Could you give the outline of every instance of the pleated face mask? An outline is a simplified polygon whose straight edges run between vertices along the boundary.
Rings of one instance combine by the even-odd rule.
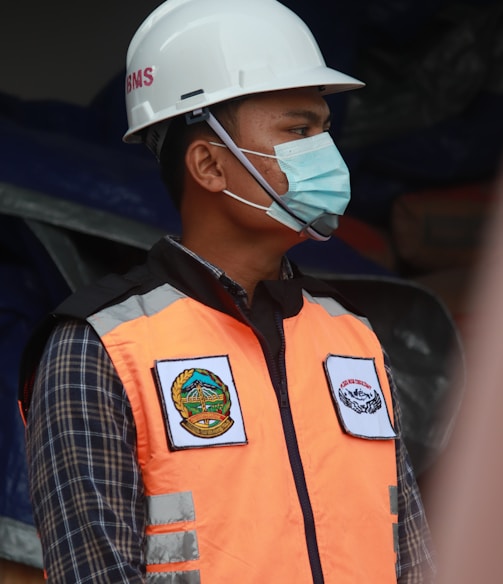
[[[287,177],[289,187],[287,192],[280,196],[282,200],[295,215],[322,235],[328,236],[337,228],[339,215],[343,214],[350,200],[350,184],[348,168],[327,131],[313,136],[281,144],[274,147],[276,158],[281,169]],[[274,201],[266,214],[290,226],[291,217]]]
[[[313,136],[280,144],[274,147],[275,154],[271,155],[244,149],[238,149],[242,152],[275,159],[288,181],[288,191],[282,195],[275,193],[272,188],[266,189],[274,200],[269,207],[254,204],[228,191],[224,192],[242,202],[264,210],[272,218],[298,232],[313,230],[324,239],[329,237],[338,226],[338,216],[343,214],[350,200],[350,184],[348,168],[328,132],[324,132]]]

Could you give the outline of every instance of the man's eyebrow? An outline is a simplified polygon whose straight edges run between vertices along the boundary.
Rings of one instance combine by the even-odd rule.
[[[331,123],[332,115],[330,112],[324,121],[322,117],[317,113],[311,110],[292,110],[285,112],[284,116],[291,118],[301,118],[315,124],[323,121],[323,125]]]

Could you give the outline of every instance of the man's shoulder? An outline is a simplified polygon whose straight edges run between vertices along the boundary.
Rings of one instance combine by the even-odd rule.
[[[61,317],[72,317],[84,319],[106,307],[120,302],[132,294],[141,294],[150,290],[169,280],[174,264],[180,263],[175,245],[168,238],[163,237],[155,243],[146,254],[142,262],[132,266],[129,270],[122,273],[109,273],[89,284],[78,289],[69,296],[53,311],[53,315]]]
[[[77,290],[65,299],[53,312],[57,318],[70,318],[85,319],[105,307],[119,302],[128,296],[144,288],[153,282],[153,277],[146,266],[142,264],[123,274],[110,273],[92,283]]]
[[[108,274],[95,282],[79,289],[66,298],[60,305],[44,318],[32,332],[24,349],[20,365],[19,386],[19,398],[23,412],[27,415],[33,387],[34,375],[47,342],[57,327],[63,326],[70,321],[79,321],[85,325],[87,317],[103,308],[117,303],[128,296],[149,286],[153,286],[155,278],[151,273],[146,264],[141,264],[125,274]]]

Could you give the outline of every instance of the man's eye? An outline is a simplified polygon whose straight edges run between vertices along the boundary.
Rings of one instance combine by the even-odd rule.
[[[292,129],[291,132],[302,136],[306,136],[308,131],[308,128],[305,126],[301,127],[297,127]]]

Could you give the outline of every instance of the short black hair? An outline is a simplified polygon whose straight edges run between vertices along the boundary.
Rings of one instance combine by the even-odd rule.
[[[185,154],[190,143],[196,139],[203,137],[216,141],[220,141],[208,124],[204,122],[187,125],[184,114],[172,119],[164,140],[159,157],[161,178],[176,208],[180,210],[183,193],[185,173]],[[211,111],[233,139],[237,138],[239,133],[237,112],[244,98],[238,98],[211,106]]]

